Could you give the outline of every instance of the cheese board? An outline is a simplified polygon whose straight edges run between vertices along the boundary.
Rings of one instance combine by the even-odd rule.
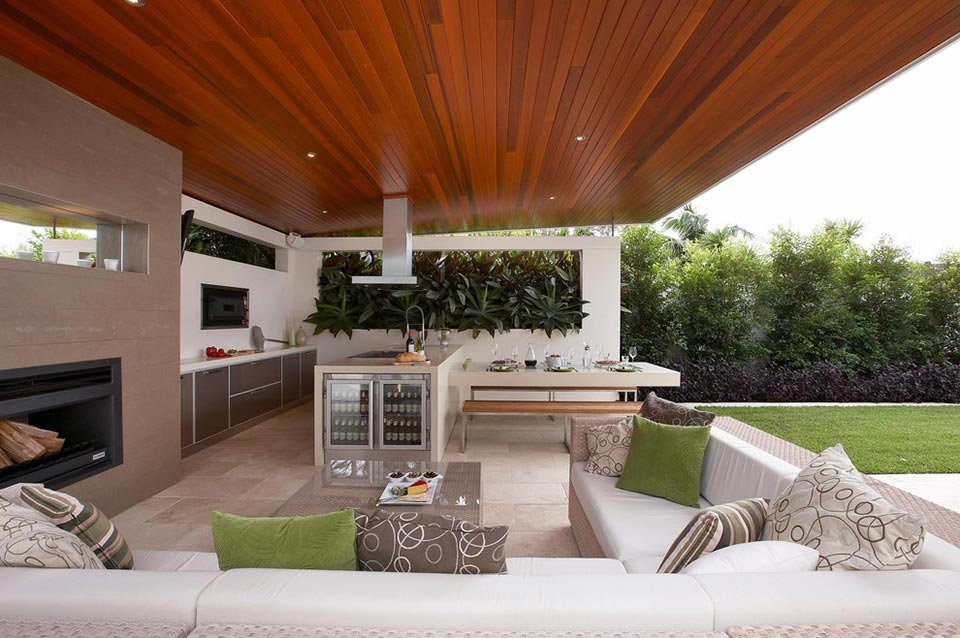
[[[426,492],[414,495],[397,496],[393,494],[393,489],[398,485],[394,483],[389,483],[385,486],[383,491],[377,501],[377,506],[386,505],[429,505],[433,503],[435,495],[440,483],[439,477],[438,480],[428,482]]]

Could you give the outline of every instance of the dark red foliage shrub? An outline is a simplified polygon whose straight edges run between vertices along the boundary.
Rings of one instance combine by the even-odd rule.
[[[797,369],[775,364],[739,364],[710,359],[684,362],[674,366],[681,371],[681,386],[677,388],[643,388],[640,397],[652,389],[665,398],[683,402],[818,402],[909,403],[913,402],[960,403],[960,365],[900,363],[876,367],[864,373],[847,373],[837,365],[825,362],[813,364]]]

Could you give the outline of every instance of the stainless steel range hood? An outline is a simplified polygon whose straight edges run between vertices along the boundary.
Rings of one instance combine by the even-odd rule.
[[[378,276],[353,276],[350,281],[354,284],[388,286],[415,285],[419,282],[412,272],[412,205],[407,197],[385,199],[383,203],[383,219],[382,274]]]

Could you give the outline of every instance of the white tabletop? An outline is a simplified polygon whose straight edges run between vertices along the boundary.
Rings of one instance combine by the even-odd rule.
[[[472,362],[466,370],[459,368],[452,369],[449,376],[449,385],[468,386],[551,387],[561,388],[570,387],[611,388],[630,387],[663,387],[680,385],[680,372],[645,362],[632,363],[636,372],[621,372],[595,367],[586,370],[578,368],[571,372],[550,372],[539,367],[531,370],[521,369],[510,372],[494,372],[487,370],[489,362]]]

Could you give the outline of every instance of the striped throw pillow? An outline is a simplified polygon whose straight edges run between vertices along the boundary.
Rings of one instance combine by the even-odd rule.
[[[125,540],[109,518],[101,512],[92,504],[63,493],[40,487],[27,485],[22,488],[21,495],[23,503],[49,518],[57,527],[76,536],[85,543],[108,569],[133,569],[133,556]]]
[[[677,573],[702,555],[727,546],[758,540],[762,534],[767,512],[767,500],[762,498],[752,498],[706,508],[690,521],[671,546],[658,569],[658,573]]]

